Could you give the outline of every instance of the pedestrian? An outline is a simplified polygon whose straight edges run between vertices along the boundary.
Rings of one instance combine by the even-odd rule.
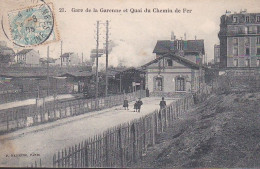
[[[124,106],[125,110],[130,110],[128,108],[129,104],[128,106],[128,102],[127,98],[125,98],[123,104],[123,108]]]
[[[134,105],[134,112],[137,112],[138,108],[138,101],[136,101]]]
[[[162,101],[161,99],[159,106],[160,104],[160,109],[164,109],[166,106],[166,100],[165,102],[164,97],[162,97]]]
[[[141,98],[139,98],[139,100],[137,102],[137,106],[138,112],[140,112],[141,106],[143,103],[141,100]]]

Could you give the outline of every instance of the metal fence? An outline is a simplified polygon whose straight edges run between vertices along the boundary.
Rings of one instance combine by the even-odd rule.
[[[95,99],[76,100],[64,102],[54,102],[47,104],[43,107],[35,107],[37,106],[32,107],[28,106],[29,107],[21,107],[15,108],[8,110],[1,111],[0,116],[0,133],[11,131],[30,126],[44,123],[68,117],[86,113],[92,111],[104,109],[123,104],[124,97],[127,97],[128,101],[132,101],[139,97],[145,97],[145,91],[138,91],[138,92],[112,96]]]

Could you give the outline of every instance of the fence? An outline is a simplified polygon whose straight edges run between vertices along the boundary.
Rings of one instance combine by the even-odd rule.
[[[48,167],[63,167],[67,168],[76,167],[130,167],[134,163],[143,158],[149,146],[153,146],[155,144],[156,136],[164,131],[168,128],[174,126],[174,120],[178,118],[181,114],[188,110],[190,107],[194,105],[194,99],[191,94],[187,96],[176,101],[172,103],[164,109],[160,110],[157,110],[152,113],[140,118],[127,123],[122,124],[113,128],[109,129],[103,133],[90,138],[70,147],[63,149],[54,154],[52,160],[52,166]],[[30,166],[37,166],[38,161]],[[41,162],[41,166],[47,166]]]
[[[0,116],[0,133],[6,132],[30,126],[44,123],[68,117],[86,113],[92,111],[104,109],[108,108],[122,104],[125,96],[130,101],[136,100],[136,97],[145,97],[145,91],[138,91],[138,92],[112,96],[99,98],[97,100],[93,99],[80,100],[76,100],[65,102],[56,102],[50,103],[43,107],[21,107],[10,109],[12,110],[1,111]]]
[[[9,93],[4,93],[0,94],[0,104],[9,103],[9,102],[25,100],[28,99],[37,98],[37,97],[39,93],[39,97],[46,97],[47,95],[47,90],[42,90],[38,93],[37,91],[29,92],[21,92],[21,90],[18,90],[20,91]],[[57,91],[55,90],[50,90],[50,93],[54,93],[63,94],[70,93],[66,90],[63,90],[61,89]]]

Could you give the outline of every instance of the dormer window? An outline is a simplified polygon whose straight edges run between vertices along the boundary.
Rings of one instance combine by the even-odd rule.
[[[167,65],[170,67],[174,66],[173,65],[173,63],[171,59],[168,59],[167,61]]]
[[[259,22],[260,22],[260,16],[256,16],[256,21]]]
[[[238,17],[237,16],[233,16],[233,22],[236,23],[238,22]]]
[[[249,23],[249,16],[246,16],[245,19],[246,23]]]

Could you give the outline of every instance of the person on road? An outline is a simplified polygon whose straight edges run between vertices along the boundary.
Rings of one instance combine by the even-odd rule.
[[[138,108],[138,101],[136,101],[134,105],[134,112],[137,112]]]
[[[123,108],[124,106],[125,110],[128,110],[128,105],[129,107],[127,98],[125,98],[123,104]]]
[[[164,109],[166,106],[166,100],[165,102],[164,97],[162,97],[162,101],[161,99],[159,106],[160,104],[160,109]]]
[[[137,102],[137,109],[139,113],[141,108],[141,107],[143,103],[141,100],[141,98],[139,98],[139,100]]]

